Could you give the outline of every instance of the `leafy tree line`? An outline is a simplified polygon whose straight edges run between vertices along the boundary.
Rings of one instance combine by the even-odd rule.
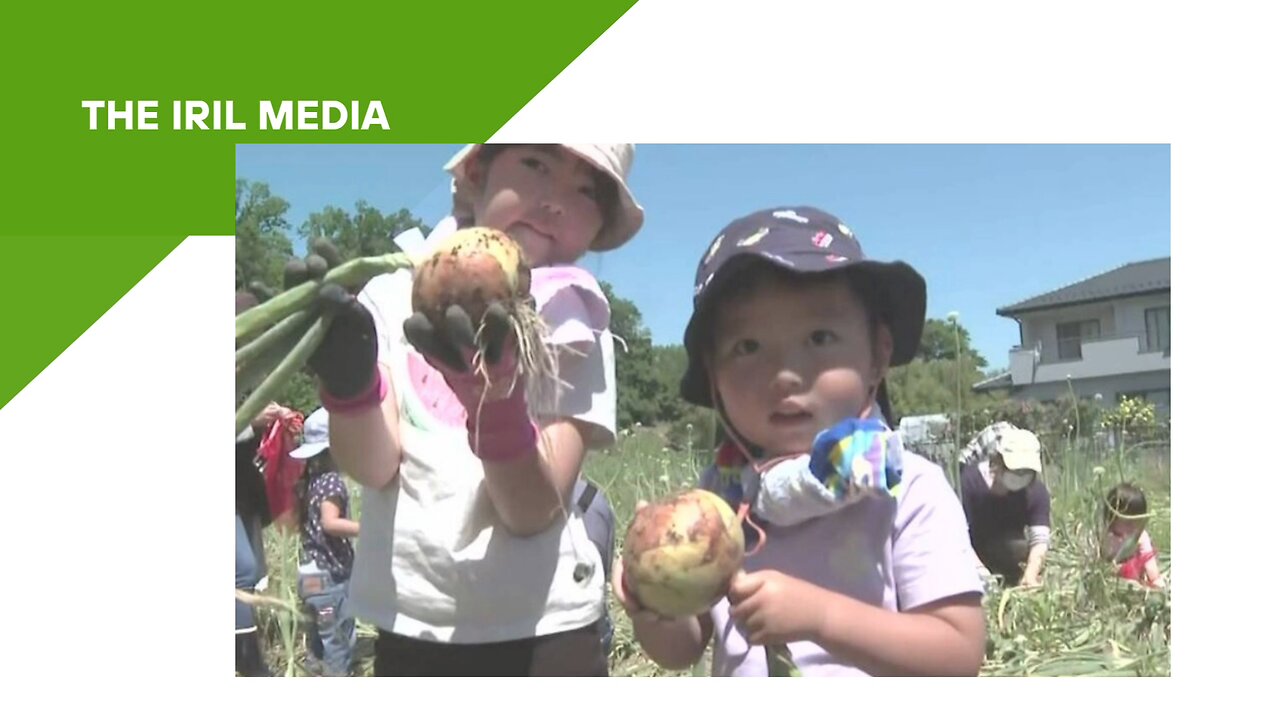
[[[290,234],[294,229],[286,217],[290,204],[282,197],[272,194],[268,184],[239,179],[236,185],[236,289],[263,294],[283,289],[284,266],[295,254]],[[343,260],[384,254],[398,250],[391,240],[402,231],[417,227],[428,233],[429,227],[405,208],[386,214],[364,201],[357,201],[353,212],[330,205],[309,215],[296,232],[309,248],[316,239],[327,238],[334,244]],[[310,371],[303,370],[293,376],[278,401],[308,414],[319,406],[319,398]]]
[[[426,233],[431,228],[404,207],[388,214],[364,201],[357,201],[353,210],[329,205],[311,214],[296,228],[285,218],[291,204],[284,198],[273,194],[268,184],[240,179],[236,186],[236,289],[278,290],[282,288],[284,263],[295,256],[292,236],[308,246],[319,237],[330,239],[344,260],[396,251],[393,237],[416,226]],[[612,307],[611,330],[620,341],[615,350],[618,398],[617,417],[620,430],[638,424],[666,427],[672,446],[709,446],[715,437],[715,421],[709,411],[686,404],[679,396],[678,385],[685,368],[685,354],[681,345],[655,345],[638,307],[604,282],[603,287]],[[948,413],[974,414],[998,405],[1004,396],[975,393],[970,387],[984,377],[985,359],[972,348],[968,331],[958,321],[929,319],[926,324],[917,356],[910,364],[891,369],[888,383],[897,415]],[[293,408],[309,412],[319,405],[310,374],[295,375],[282,399]]]

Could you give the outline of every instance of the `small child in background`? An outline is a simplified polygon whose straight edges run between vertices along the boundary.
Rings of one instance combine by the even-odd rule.
[[[1164,589],[1165,581],[1159,569],[1156,552],[1146,528],[1149,517],[1144,493],[1133,484],[1123,483],[1111,489],[1106,496],[1104,508],[1104,521],[1107,525],[1107,532],[1104,537],[1105,551],[1108,558],[1118,564],[1117,575],[1125,579],[1132,580],[1152,588]]]
[[[349,675],[352,667],[355,641],[355,618],[347,604],[349,584],[354,558],[351,538],[359,535],[359,524],[350,518],[348,491],[330,456],[328,411],[320,407],[305,420],[302,444],[290,453],[291,458],[307,461],[305,473],[295,484],[295,506],[300,534],[298,591],[310,619],[308,626],[309,669],[321,675],[340,677]]]

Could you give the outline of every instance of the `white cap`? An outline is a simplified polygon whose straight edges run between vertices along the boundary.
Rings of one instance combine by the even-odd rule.
[[[309,459],[329,448],[329,414],[324,407],[318,409],[305,419],[302,440],[299,446],[290,452],[290,456],[295,459],[302,460]]]
[[[1041,447],[1037,436],[1029,431],[1017,428],[1011,428],[1000,433],[995,444],[995,449],[1000,455],[1006,470],[1030,470],[1038,474],[1042,474]]]

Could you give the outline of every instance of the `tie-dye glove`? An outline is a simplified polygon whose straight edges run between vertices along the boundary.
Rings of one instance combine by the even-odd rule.
[[[818,435],[811,455],[801,455],[770,466],[759,478],[758,493],[754,500],[754,511],[763,519],[782,526],[792,525],[836,511],[872,493],[887,493],[900,482],[901,474],[902,450],[899,438],[880,420],[855,420],[851,418]],[[748,475],[745,481],[750,484],[752,475]]]
[[[871,493],[889,494],[901,481],[903,466],[903,450],[900,436],[879,419],[847,419],[820,433],[815,440],[810,457],[810,470],[836,498],[842,501],[855,501]]]

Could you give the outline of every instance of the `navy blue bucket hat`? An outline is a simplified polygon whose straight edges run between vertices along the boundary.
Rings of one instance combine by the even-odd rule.
[[[682,398],[694,404],[712,408],[711,390],[702,355],[710,339],[710,321],[716,299],[744,267],[762,261],[795,273],[823,273],[846,270],[874,305],[877,318],[885,324],[894,340],[890,366],[908,364],[917,352],[926,314],[926,285],[922,276],[907,263],[868,260],[852,231],[837,218],[813,207],[791,206],[763,210],[735,220],[725,227],[710,245],[699,264],[695,281],[693,314],[685,330],[684,345],[689,363],[680,385]]]

